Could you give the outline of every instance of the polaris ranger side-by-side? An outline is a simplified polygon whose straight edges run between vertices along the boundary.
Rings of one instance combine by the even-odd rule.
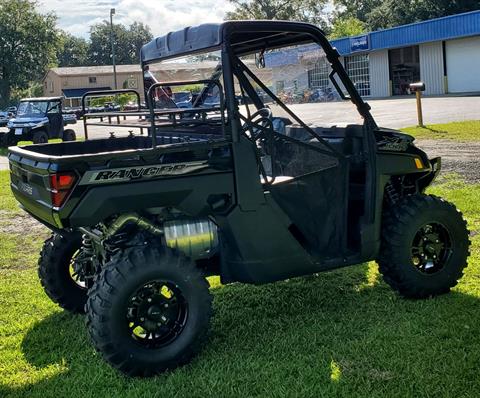
[[[74,131],[70,129],[65,129],[65,125],[77,123],[75,115],[62,114],[62,97],[40,97],[38,98],[27,98],[20,101],[15,117],[9,120],[7,126],[10,131],[0,134],[0,146],[6,146],[15,145],[20,141],[31,141],[35,144],[47,143],[49,139],[58,138],[64,141],[73,141],[77,138]]]
[[[198,353],[207,338],[213,305],[206,276],[219,274],[223,284],[238,282],[261,284],[376,260],[386,282],[404,297],[423,298],[448,292],[462,275],[470,251],[466,223],[454,205],[424,192],[440,171],[440,158],[431,159],[414,145],[413,137],[377,126],[367,104],[362,99],[321,29],[309,24],[278,21],[238,21],[187,28],[153,40],[141,49],[141,67],[182,58],[186,66],[193,55],[219,59],[209,78],[192,70],[193,81],[146,81],[149,111],[142,111],[138,97],[138,110],[105,113],[84,115],[84,127],[95,125],[147,130],[146,135],[10,148],[11,187],[15,196],[25,210],[54,231],[43,247],[39,263],[39,275],[47,295],[62,307],[73,312],[86,312],[87,327],[95,346],[110,364],[130,376],[150,376],[187,363]],[[337,93],[329,99],[342,98],[340,118],[347,120],[356,112],[361,120],[356,124],[321,126],[323,117],[334,109],[324,102],[287,106],[280,98],[298,98],[308,103],[308,92],[298,93],[306,82],[317,90]],[[157,97],[166,85],[174,92],[195,84],[204,88],[189,108],[163,107]],[[285,70],[285,79],[272,84],[272,70],[281,65]],[[300,115],[305,109],[316,116],[315,124],[307,124]],[[202,101],[215,96],[219,101]]]

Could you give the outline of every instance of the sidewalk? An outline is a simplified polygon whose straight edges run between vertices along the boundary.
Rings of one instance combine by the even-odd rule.
[[[6,156],[0,156],[0,170],[7,170],[9,168],[8,159]]]

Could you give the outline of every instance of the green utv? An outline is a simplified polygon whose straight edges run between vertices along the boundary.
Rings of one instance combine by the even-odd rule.
[[[142,109],[138,92],[138,110],[97,114],[84,111],[89,96],[116,95],[126,90],[87,93],[83,99],[84,126],[107,126],[118,129],[112,137],[75,142],[13,147],[9,150],[12,191],[24,209],[54,232],[42,248],[38,272],[47,295],[67,311],[86,312],[86,323],[95,347],[110,364],[129,376],[151,376],[187,363],[200,351],[208,336],[213,303],[206,276],[219,275],[223,284],[237,282],[261,284],[376,260],[387,284],[407,298],[424,298],[448,292],[461,277],[469,254],[469,237],[465,220],[451,203],[424,193],[440,170],[440,159],[431,159],[414,145],[412,137],[378,126],[355,87],[360,81],[365,86],[364,76],[353,73],[351,81],[338,54],[318,28],[309,24],[279,21],[238,21],[187,28],[153,40],[140,50],[148,110]],[[190,67],[193,80],[176,82],[167,71]],[[204,88],[179,106],[174,95],[200,85]],[[335,108],[340,122],[329,126],[324,123]],[[119,130],[132,132],[121,137]]]

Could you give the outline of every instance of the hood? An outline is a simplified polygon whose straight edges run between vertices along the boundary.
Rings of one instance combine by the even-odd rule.
[[[14,117],[16,118],[11,119],[11,122],[15,124],[29,124],[33,123],[34,124],[38,124],[44,122],[48,122],[48,118],[46,117],[40,117],[30,118],[26,117],[22,118],[18,118]]]

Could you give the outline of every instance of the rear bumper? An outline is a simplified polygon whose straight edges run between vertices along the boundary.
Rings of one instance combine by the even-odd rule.
[[[56,214],[48,204],[33,200],[26,195],[22,193],[16,185],[12,183],[11,186],[12,191],[15,198],[19,203],[20,207],[28,213],[38,221],[46,226],[51,229],[59,229],[63,228],[61,221],[57,213]]]

